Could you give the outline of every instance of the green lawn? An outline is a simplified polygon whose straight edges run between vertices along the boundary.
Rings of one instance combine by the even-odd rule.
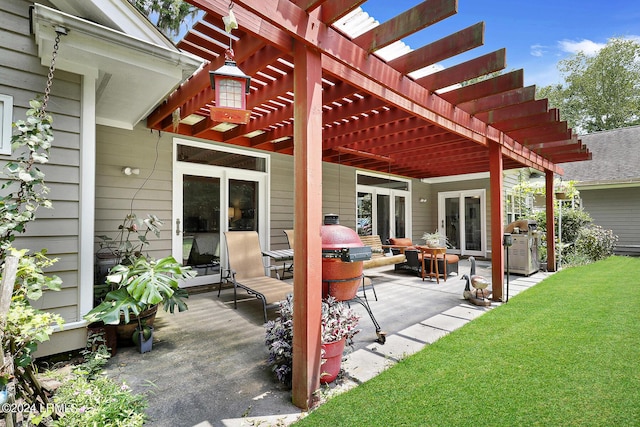
[[[640,425],[640,258],[613,257],[591,265],[565,269],[413,355],[369,381],[324,403],[295,426],[550,426],[623,426]]]

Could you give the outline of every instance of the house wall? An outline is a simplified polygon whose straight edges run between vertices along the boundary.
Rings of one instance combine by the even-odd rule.
[[[45,180],[50,190],[49,197],[53,204],[53,209],[38,209],[36,216],[36,221],[28,225],[25,233],[16,239],[14,246],[35,251],[46,248],[50,257],[59,259],[47,272],[59,276],[63,281],[62,292],[48,292],[33,305],[60,314],[69,325],[82,320],[79,308],[79,273],[80,181],[80,142],[81,80],[80,76],[56,70],[47,110],[53,115],[54,141],[50,153],[50,162],[41,168],[45,175]],[[46,85],[48,68],[41,65],[34,39],[30,33],[29,10],[32,2],[20,0],[0,0],[0,94],[12,95],[14,105],[12,121],[23,119],[30,100],[43,93]],[[42,353],[53,353],[83,346],[86,339],[86,330],[70,328],[58,333],[59,339],[39,345]],[[0,161],[3,165],[10,156],[0,156]]]
[[[133,131],[103,126],[97,126],[96,158],[95,227],[95,236],[104,235],[113,236],[128,213],[133,212],[143,219],[149,214],[155,214],[164,224],[159,238],[150,239],[149,252],[151,256],[160,257],[168,255],[171,250],[172,210],[172,164],[173,134],[152,131],[139,124]],[[140,169],[139,175],[124,175],[121,170],[126,166]],[[100,247],[96,243],[96,250]]]
[[[435,230],[437,226],[438,214],[438,194],[442,192],[486,189],[486,216],[485,220],[486,234],[486,244],[487,258],[491,256],[491,243],[490,239],[491,233],[491,216],[490,203],[491,197],[490,182],[488,178],[486,179],[466,180],[443,183],[431,184],[431,192],[429,204],[430,212],[432,219],[430,226],[427,230]],[[419,239],[426,229],[419,233]]]
[[[585,189],[580,190],[584,210],[590,214],[595,224],[610,230],[619,237],[615,251],[615,253],[640,255],[640,215],[640,187],[628,187],[626,188],[613,188],[593,190]]]
[[[288,244],[283,229],[293,229],[294,199],[293,156],[274,153],[271,157],[271,195],[270,199],[271,209],[271,247],[275,249],[286,248]],[[335,213],[340,216],[340,224],[353,229],[356,229],[356,173],[358,169],[348,166],[329,163],[323,163],[323,203],[322,214]],[[430,216],[431,212],[418,200],[428,197],[429,191],[429,185],[417,180],[411,180],[412,194],[412,220],[413,230],[418,230],[420,238],[423,232],[421,227],[426,223],[435,222]]]

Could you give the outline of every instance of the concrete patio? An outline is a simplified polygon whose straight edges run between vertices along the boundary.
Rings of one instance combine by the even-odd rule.
[[[108,374],[124,381],[138,392],[146,392],[149,397],[150,426],[196,426],[285,425],[300,417],[301,411],[291,403],[291,392],[278,383],[266,362],[267,354],[261,304],[252,297],[238,303],[238,310],[233,309],[232,290],[223,289],[221,296],[211,289],[190,296],[188,311],[171,315],[160,311],[155,326],[153,351],[141,355],[132,347],[120,348],[107,367]],[[385,345],[377,343],[375,326],[361,304],[351,304],[361,316],[361,329],[343,363],[344,377],[330,387],[347,389],[371,378],[400,359],[415,352],[501,303],[493,303],[491,307],[480,307],[469,304],[462,296],[465,283],[459,276],[469,272],[469,262],[465,259],[460,262],[460,274],[438,284],[411,274],[394,272],[393,268],[385,267],[365,271],[373,279],[378,300],[374,299],[372,290],[368,289],[367,296],[372,312],[386,335]],[[540,272],[528,277],[511,275],[509,281],[509,299],[552,274]],[[489,261],[478,261],[478,274],[491,278]],[[276,318],[276,307],[269,309],[269,318]]]

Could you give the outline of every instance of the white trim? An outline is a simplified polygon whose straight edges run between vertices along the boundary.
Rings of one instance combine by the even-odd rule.
[[[0,154],[10,155],[12,152],[11,148],[12,126],[13,104],[13,98],[12,96],[0,94]]]
[[[78,302],[79,318],[85,314],[93,308],[94,260],[95,194],[96,157],[95,88],[96,83],[95,75],[85,75],[82,79],[82,89],[80,133],[80,195],[79,248],[79,263]]]
[[[368,193],[372,194],[372,217],[377,218],[377,195],[389,195],[390,210],[389,225],[389,237],[411,237],[413,228],[412,227],[413,212],[412,207],[412,181],[406,178],[400,177],[394,175],[361,170],[356,170],[355,182],[356,186],[355,203],[355,217],[358,218],[358,193]],[[407,190],[388,188],[371,185],[358,184],[358,175],[374,177],[390,181],[403,182],[407,184]],[[405,201],[405,232],[406,236],[398,236],[393,216],[395,213],[395,197],[403,197]],[[380,234],[377,228],[377,223],[374,219],[373,229],[372,230],[373,234]]]
[[[270,155],[259,151],[235,148],[223,143],[206,143],[174,137],[172,153],[173,174],[172,183],[172,223],[174,227],[178,218],[181,223],[181,231],[184,227],[183,210],[183,200],[182,177],[186,174],[219,178],[221,187],[220,211],[224,212],[229,203],[227,191],[229,179],[249,180],[258,183],[259,193],[257,202],[259,215],[257,225],[261,248],[270,248],[270,184],[271,174]],[[265,172],[208,165],[177,161],[177,145],[183,145],[265,159]],[[172,233],[172,255],[177,259],[182,259],[182,234]],[[227,264],[226,255],[222,233],[229,228],[225,221],[220,223],[220,267],[225,268]],[[187,287],[216,282],[220,278],[215,276],[195,277],[180,286]]]
[[[69,322],[65,322],[61,328],[57,324],[52,326],[54,332],[60,332],[69,331],[74,329],[85,328],[88,324],[88,322],[84,320],[79,320],[81,321]],[[57,339],[54,337],[52,337],[52,339]]]
[[[450,198],[457,198],[460,200],[459,207],[459,212],[460,224],[463,225],[465,217],[464,208],[464,197],[480,197],[480,202],[481,216],[480,220],[481,228],[480,232],[481,248],[479,251],[465,250],[465,238],[464,227],[458,227],[463,231],[460,231],[460,247],[454,250],[450,250],[450,252],[462,255],[472,255],[486,257],[488,252],[487,247],[487,224],[486,189],[473,189],[469,190],[440,192],[438,194],[438,222],[437,229],[441,234],[446,235],[446,230],[444,224],[446,220],[445,199]]]
[[[421,179],[422,182],[428,184],[446,183],[451,182],[455,182],[468,180],[487,179],[490,177],[489,172],[484,172],[480,173],[476,173],[457,175],[452,176],[429,178],[425,178]]]

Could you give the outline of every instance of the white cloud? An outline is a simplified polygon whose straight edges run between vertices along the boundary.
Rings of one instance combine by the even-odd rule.
[[[538,44],[537,44],[530,46],[530,54],[535,57],[540,57],[544,56],[547,52],[547,50],[546,46]]]
[[[597,43],[590,40],[584,39],[580,41],[565,40],[558,41],[559,48],[563,51],[572,54],[582,52],[587,55],[594,55],[598,53],[605,45],[604,43]]]

